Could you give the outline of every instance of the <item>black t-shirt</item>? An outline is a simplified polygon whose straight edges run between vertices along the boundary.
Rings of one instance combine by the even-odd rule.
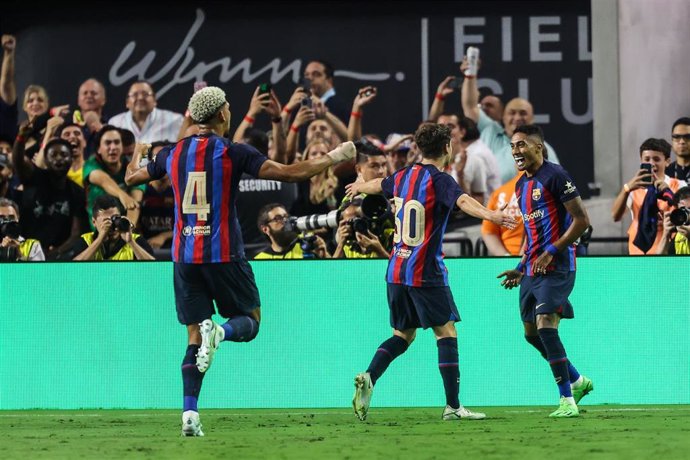
[[[107,260],[118,252],[126,244],[122,238],[118,238],[112,245],[104,244],[101,247],[103,254],[103,258]],[[88,248],[89,246],[83,238],[80,238],[74,245],[71,252],[76,256]],[[137,244],[149,254],[153,255],[154,251],[144,237],[138,236],[135,240]],[[94,231],[94,242],[97,237],[98,233]]]
[[[60,246],[68,239],[71,233],[73,218],[79,219],[82,229],[86,223],[85,198],[85,192],[79,185],[65,178],[63,183],[59,187],[52,182],[53,175],[46,170],[35,168],[30,180],[24,182],[24,188],[20,202],[22,235],[27,238],[34,238],[40,241],[45,251],[52,247]]]
[[[152,185],[147,185],[146,189],[143,196],[140,218],[140,222],[141,232],[146,239],[150,238],[164,232],[173,230],[174,216],[174,195],[173,188],[169,187],[159,192]],[[170,241],[165,245],[170,248]]]
[[[677,162],[673,162],[666,167],[665,174],[672,178],[674,178],[685,181],[686,183],[690,184],[690,166],[680,166]]]

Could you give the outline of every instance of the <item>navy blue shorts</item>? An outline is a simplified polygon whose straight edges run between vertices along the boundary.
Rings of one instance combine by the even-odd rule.
[[[544,276],[527,276],[523,277],[520,287],[520,309],[522,322],[536,323],[536,315],[543,314],[558,313],[560,317],[569,319],[574,317],[573,308],[568,298],[574,286],[575,280],[575,271],[564,273],[554,272]]]
[[[421,327],[425,329],[434,326],[441,326],[450,321],[460,321],[460,317],[449,286],[431,287],[413,287],[404,285],[387,283],[387,294],[390,312],[390,325],[397,330],[402,330]]]
[[[239,315],[248,315],[260,305],[260,299],[252,268],[246,260],[241,260],[237,262],[198,264],[174,263],[174,288],[177,313],[179,322],[186,325],[198,323],[210,318],[215,312],[213,302],[215,302],[219,315],[225,318],[229,318]]]

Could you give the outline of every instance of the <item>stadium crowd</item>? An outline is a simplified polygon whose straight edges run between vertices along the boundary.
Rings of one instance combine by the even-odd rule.
[[[150,162],[161,148],[198,130],[188,115],[158,107],[155,88],[145,80],[131,83],[122,113],[107,115],[122,109],[111,104],[107,109],[106,85],[91,77],[77,87],[76,108],[67,101],[52,101],[40,84],[29,84],[21,96],[17,93],[14,62],[17,39],[3,34],[0,85],[0,261],[168,259],[173,232],[174,202],[170,180],[166,177],[143,186],[128,187],[123,178],[133,152],[147,143],[145,155]],[[290,184],[245,177],[241,183],[236,208],[250,259],[339,258],[385,258],[391,249],[395,224],[390,204],[373,196],[345,197],[345,187],[352,182],[382,178],[421,159],[411,133],[373,134],[365,129],[367,107],[379,97],[376,86],[363,86],[354,96],[342,95],[334,86],[334,68],[324,60],[312,60],[305,66],[303,79],[283,104],[270,84],[262,84],[254,90],[247,112],[232,136],[233,142],[249,144],[274,161],[287,164],[322,156],[345,140],[357,141],[356,160],[340,164],[302,183]],[[514,192],[518,176],[509,141],[516,127],[533,123],[534,110],[529,100],[516,98],[506,101],[477,88],[478,66],[463,61],[460,69],[464,78],[449,77],[440,82],[426,120],[419,124],[439,123],[451,128],[453,152],[446,170],[468,194],[491,209],[504,208],[521,223],[522,218]],[[633,220],[628,232],[630,254],[690,254],[690,187],[690,117],[680,117],[670,129],[671,143],[662,138],[640,139],[640,170],[623,185],[613,204],[612,219],[619,222],[627,209]],[[484,221],[480,228],[487,255],[520,255],[524,245],[524,226],[509,229]],[[449,224],[452,228],[476,222],[457,210]],[[460,98],[462,113],[444,111],[445,100],[452,96]],[[559,163],[557,152],[545,141],[549,161]],[[272,126],[268,132],[254,126],[263,116]],[[579,241],[578,254],[586,253],[587,240]]]

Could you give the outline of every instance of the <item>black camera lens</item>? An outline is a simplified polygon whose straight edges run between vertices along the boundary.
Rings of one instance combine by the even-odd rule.
[[[131,229],[131,224],[127,218],[120,216],[114,216],[111,218],[112,222],[112,228],[117,231],[122,232],[127,232]]]
[[[678,226],[690,225],[690,208],[681,207],[681,208],[675,210],[671,212],[670,216],[670,220],[673,225]]]
[[[18,222],[11,220],[5,220],[0,223],[0,237],[4,237],[6,236],[12,239],[18,239],[20,235],[21,231],[20,225]]]

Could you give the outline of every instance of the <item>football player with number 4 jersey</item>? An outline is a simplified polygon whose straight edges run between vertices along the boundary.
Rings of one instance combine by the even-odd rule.
[[[443,381],[446,398],[446,406],[442,414],[442,420],[483,419],[485,414],[470,411],[459,403],[459,376],[456,323],[460,317],[448,284],[447,270],[443,262],[442,241],[450,213],[456,206],[466,213],[511,228],[516,225],[516,221],[501,210],[490,211],[463,191],[452,177],[442,171],[449,160],[452,151],[450,130],[447,126],[429,123],[419,128],[415,135],[415,141],[422,153],[422,162],[403,168],[386,178],[350,184],[346,187],[348,195],[382,193],[394,202],[395,227],[394,241],[386,276],[391,325],[394,330],[393,336],[379,346],[367,370],[355,376],[354,412],[361,421],[366,419],[374,386],[392,361],[406,351],[415,337],[417,328],[432,328],[437,339],[439,368]]]
[[[199,134],[185,138],[164,149],[145,167],[140,167],[140,159],[150,146],[146,144],[137,144],[132,160],[127,169],[126,180],[128,186],[162,178],[166,174],[170,177],[175,199],[172,255],[174,266],[174,287],[178,320],[188,328],[188,346],[182,364],[183,392],[182,435],[187,436],[203,436],[197,406],[197,402],[203,378],[221,341],[248,342],[257,336],[260,320],[260,299],[252,270],[246,259],[236,211],[239,182],[244,172],[258,178],[294,182],[304,181],[335,164],[352,159],[356,152],[353,142],[343,143],[322,157],[286,166],[268,159],[250,146],[232,143],[226,137],[230,124],[230,109],[223,90],[217,87],[207,87],[196,92],[190,99],[188,108],[191,119],[199,128]],[[217,324],[211,318],[215,311],[214,302],[220,316],[229,319],[223,324]]]
[[[508,290],[520,285],[520,308],[526,339],[549,363],[560,393],[560,405],[549,417],[567,418],[580,416],[577,404],[586,394],[593,390],[592,381],[579,373],[569,360],[558,332],[559,321],[563,318],[574,318],[573,309],[568,297],[574,286],[576,259],[574,243],[589,226],[589,220],[578,191],[568,173],[560,166],[545,160],[543,133],[537,125],[524,125],[515,129],[511,139],[512,154],[519,171],[526,171],[516,183],[515,192],[523,219],[526,239],[525,253],[516,269],[504,271],[497,278],[506,277],[501,283]]]

